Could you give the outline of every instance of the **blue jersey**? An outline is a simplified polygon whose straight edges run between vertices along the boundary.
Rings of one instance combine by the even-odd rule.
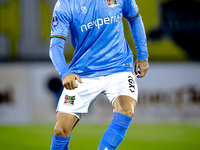
[[[62,72],[61,75],[62,79],[64,74],[69,74],[66,72],[77,74],[82,77],[93,77],[112,74],[112,73],[128,71],[133,71],[133,56],[131,50],[126,41],[124,35],[122,19],[122,15],[123,16],[128,19],[131,19],[137,16],[139,9],[134,0],[59,0],[56,4],[53,14],[52,25],[51,37],[55,37],[60,38],[66,40],[69,31],[70,31],[71,39],[72,44],[75,50],[72,61],[66,71],[57,71]],[[146,44],[143,51],[147,52]],[[146,54],[143,59],[147,59],[148,57]]]

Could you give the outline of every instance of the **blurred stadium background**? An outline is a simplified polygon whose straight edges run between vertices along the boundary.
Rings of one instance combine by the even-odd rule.
[[[133,122],[125,139],[122,144],[118,149],[124,150],[141,149],[152,149],[156,150],[163,149],[193,149],[195,150],[200,149],[200,61],[199,49],[200,31],[200,0],[136,0],[142,16],[148,38],[149,60],[150,66],[149,71],[146,77],[142,79],[137,79],[139,90],[139,102],[137,106]],[[49,41],[51,20],[53,8],[57,0],[0,0],[0,141],[1,149],[8,150],[13,149],[49,149],[55,118],[55,110],[57,101],[62,88],[59,77],[49,58]],[[109,123],[113,115],[112,110],[106,98],[102,94],[94,104],[89,113],[85,115],[73,132],[72,140],[70,146],[74,149],[96,149],[101,136]],[[128,25],[124,18],[124,29],[127,40],[135,55],[136,51]],[[65,49],[66,62],[70,62],[73,54],[73,48],[68,37]]]

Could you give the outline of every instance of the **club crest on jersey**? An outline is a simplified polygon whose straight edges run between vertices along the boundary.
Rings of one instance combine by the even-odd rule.
[[[76,96],[70,96],[66,95],[65,97],[64,104],[69,104],[74,105],[75,97]]]
[[[58,25],[58,20],[57,16],[54,16],[52,20],[52,26],[55,27]]]
[[[108,6],[109,7],[113,7],[117,6],[117,0],[107,0]]]

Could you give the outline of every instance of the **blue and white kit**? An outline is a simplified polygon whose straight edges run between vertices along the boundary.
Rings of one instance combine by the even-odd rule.
[[[128,20],[131,32],[138,52],[137,55],[137,59],[148,60],[148,55],[146,43],[146,36],[138,7],[136,4],[135,0],[59,0],[54,9],[51,30],[51,35],[50,56],[54,64],[62,79],[69,74],[73,73],[85,78],[86,77],[95,77],[108,75],[119,72],[133,72],[133,56],[130,48],[125,40],[122,19],[123,15]],[[71,64],[67,66],[63,53],[65,41],[69,32],[70,30],[71,40],[72,44],[75,50]]]
[[[78,87],[72,90],[64,88],[57,107],[57,112],[65,113],[74,115],[80,120],[82,116],[87,113],[92,104],[101,93],[106,95],[114,109],[115,100],[120,96],[129,96],[137,102],[138,90],[133,71],[133,55],[130,48],[125,40],[122,19],[123,15],[128,20],[130,29],[132,34],[137,51],[137,59],[147,60],[148,56],[145,31],[138,7],[135,2],[135,0],[58,0],[55,6],[52,20],[51,33],[50,56],[53,63],[61,78],[63,79],[70,74],[76,74],[81,77],[82,84],[77,81]],[[114,110],[114,116],[112,121],[101,138],[98,150],[114,150],[117,148],[124,138],[132,119],[131,117]],[[54,132],[51,145],[51,150],[58,150],[69,149],[70,135],[66,137],[60,135]],[[72,60],[68,68],[63,53],[64,47],[68,33],[68,30],[70,32],[71,42],[75,50]]]

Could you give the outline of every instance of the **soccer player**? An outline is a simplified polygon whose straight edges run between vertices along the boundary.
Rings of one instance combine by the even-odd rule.
[[[114,116],[112,121],[103,135],[97,150],[115,150],[122,141],[131,122],[134,115],[134,111],[136,106],[138,94],[138,90],[134,74],[139,78],[143,77],[146,75],[148,68],[148,55],[146,43],[146,36],[142,20],[137,6],[135,0],[58,0],[54,8],[51,31],[50,57],[57,71],[59,72],[64,88],[57,107],[56,120],[51,146],[51,150],[69,150],[68,146],[72,130],[84,114],[86,114],[93,103],[100,93],[104,93],[108,98],[114,110]],[[126,41],[124,35],[122,19],[122,15],[127,18],[137,51],[137,59],[135,62],[135,69],[133,72],[133,56],[131,50]],[[71,37],[71,41],[75,50],[72,60],[68,68],[66,64],[63,52],[65,42],[67,37],[68,31],[70,31]]]

